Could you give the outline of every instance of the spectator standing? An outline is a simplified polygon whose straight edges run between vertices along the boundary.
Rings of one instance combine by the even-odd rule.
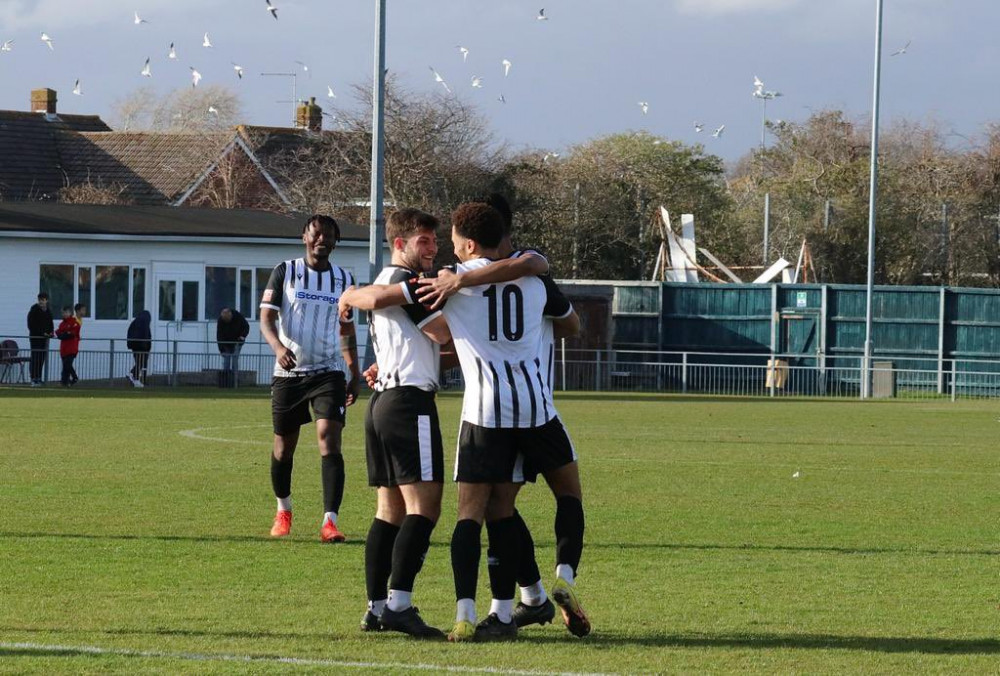
[[[42,292],[37,295],[37,303],[31,307],[27,316],[27,325],[31,350],[30,365],[30,378],[32,387],[42,386],[44,368],[47,358],[49,340],[54,334],[54,321],[50,310],[48,306],[49,298],[47,293]]]
[[[217,324],[217,340],[218,348],[223,360],[223,366],[220,381],[220,387],[236,387],[237,383],[238,366],[239,356],[250,328],[246,319],[239,311],[228,308],[222,308]]]
[[[128,376],[134,387],[140,388],[144,387],[149,355],[151,348],[151,316],[148,310],[143,310],[130,324],[127,331],[127,347],[132,353],[134,365]]]
[[[62,310],[62,320],[57,328],[55,336],[60,340],[60,354],[62,361],[61,384],[65,387],[74,385],[79,379],[73,365],[79,350],[80,334],[81,325],[74,315],[73,307],[65,306]]]

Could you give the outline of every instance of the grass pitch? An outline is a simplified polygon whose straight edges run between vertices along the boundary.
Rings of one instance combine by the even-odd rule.
[[[215,392],[104,392],[0,390],[0,473],[4,506],[0,518],[0,672],[321,672],[378,668],[399,673],[450,668],[559,672],[861,672],[995,672],[1000,661],[999,425],[995,403],[790,401],[639,396],[563,395],[556,400],[581,457],[588,531],[578,589],[596,627],[592,637],[577,641],[560,626],[531,627],[512,645],[419,644],[399,635],[362,635],[357,627],[364,608],[363,543],[375,500],[365,483],[361,406],[350,410],[345,447],[349,483],[340,522],[350,541],[338,546],[319,545],[319,462],[309,427],[304,429],[293,482],[295,522],[291,539],[276,542],[266,537],[275,506],[269,487],[269,400],[265,391],[222,396]],[[447,485],[442,518],[414,595],[427,621],[449,628],[455,612],[447,542],[454,522],[454,487]],[[554,503],[543,484],[523,492],[520,507],[534,533],[546,584],[552,583]],[[452,461],[460,399],[446,394],[439,400],[448,466]],[[489,594],[483,569],[478,606],[485,615]]]

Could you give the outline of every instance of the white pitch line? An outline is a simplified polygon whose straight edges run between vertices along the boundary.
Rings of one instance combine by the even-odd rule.
[[[346,661],[310,658],[200,653],[174,652],[104,648],[93,646],[50,645],[25,642],[18,643],[8,642],[0,642],[0,649],[43,652],[54,654],[70,654],[81,653],[91,655],[101,655],[211,662],[264,663],[288,664],[302,666],[319,666],[354,669],[399,669],[456,673],[510,674],[517,676],[603,676],[598,672],[553,672],[522,670],[513,670],[491,667],[468,667],[414,663]]]
[[[676,460],[665,458],[604,457],[603,460],[615,462],[655,462],[665,464],[732,467],[752,466],[756,468],[769,469],[797,469],[813,471],[844,472],[858,472],[899,473],[925,475],[963,476],[1000,476],[1000,472],[979,472],[955,470],[916,469],[868,467],[830,467],[785,463],[765,463],[750,461],[740,462],[718,461],[702,461]]]
[[[185,437],[198,440],[229,443],[239,444],[272,445],[272,441],[254,440],[242,440],[202,435],[200,432],[210,430],[227,430],[270,427],[270,425],[264,424],[256,424],[252,425],[226,426],[192,428],[179,431],[178,434]]]

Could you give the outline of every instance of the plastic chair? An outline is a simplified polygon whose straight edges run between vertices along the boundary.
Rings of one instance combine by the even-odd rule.
[[[0,366],[2,366],[2,372],[0,372],[0,383],[6,382],[9,373],[11,377],[10,383],[25,383],[24,364],[29,361],[29,357],[19,355],[20,350],[16,340],[8,339],[0,342]],[[13,375],[15,367],[17,367],[18,379],[14,382]]]

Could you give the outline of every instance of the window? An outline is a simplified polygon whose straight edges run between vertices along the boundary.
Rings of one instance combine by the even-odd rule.
[[[262,298],[263,294],[266,289],[269,280],[273,270],[273,268],[256,268],[256,296],[258,308]]]
[[[49,297],[49,308],[55,318],[60,316],[61,307],[74,305],[74,265],[46,265],[42,264],[40,268],[39,291],[47,293]]]
[[[99,320],[123,320],[128,319],[129,301],[129,266],[102,266],[96,265],[94,317]]]
[[[79,266],[77,269],[77,302],[86,306],[86,311],[83,316],[90,317],[92,304],[91,299],[93,269],[89,266]]]
[[[176,294],[177,296],[176,282],[171,280],[160,280],[159,289],[158,319],[161,321],[174,321],[176,317]]]
[[[198,321],[198,289],[199,283],[196,281],[182,281],[181,321]]]
[[[205,318],[212,321],[217,318],[224,307],[234,308],[237,297],[237,269],[232,267],[221,267],[205,266]]]
[[[239,274],[239,311],[248,320],[254,318],[254,310],[252,306],[253,292],[252,288],[253,276],[253,271],[249,269],[240,269]]]
[[[146,272],[145,268],[132,268],[132,317],[136,317],[141,312],[145,309],[145,284]]]

